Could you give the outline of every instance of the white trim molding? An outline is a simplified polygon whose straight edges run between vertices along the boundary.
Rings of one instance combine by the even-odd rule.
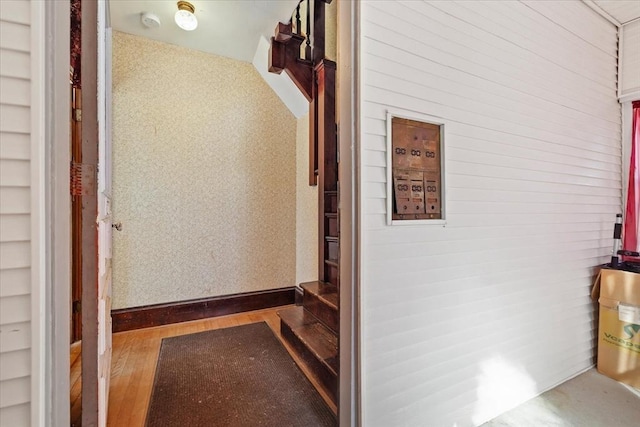
[[[358,166],[360,162],[359,152],[360,142],[358,137],[359,133],[358,88],[359,80],[358,72],[359,2],[341,0],[336,3],[338,8],[337,31],[337,97],[339,154],[340,198],[340,282],[344,284],[340,289],[340,338],[339,353],[340,365],[338,414],[340,426],[360,426],[359,392],[360,388],[359,326],[360,234],[360,202],[359,171]]]
[[[593,1],[591,0],[582,0],[585,4],[601,16],[612,24],[619,28],[623,25],[615,18],[608,13]]]
[[[46,216],[45,155],[44,131],[45,123],[45,45],[45,2],[31,1],[31,44],[30,48],[31,68],[31,122],[30,131],[31,153],[31,306],[32,313],[31,331],[31,426],[45,426],[45,421],[46,325],[45,307],[46,301],[46,254],[45,249],[46,235],[45,220]]]
[[[45,198],[44,211],[44,235],[38,246],[43,246],[43,267],[42,278],[38,285],[43,305],[39,320],[43,327],[42,335],[45,341],[38,356],[44,367],[42,374],[43,396],[42,409],[45,422],[33,425],[64,426],[70,425],[69,394],[70,371],[69,358],[70,328],[71,249],[70,228],[71,203],[69,185],[70,143],[69,120],[70,100],[69,73],[70,41],[70,0],[46,2],[36,1],[42,9],[45,33],[41,71],[44,80],[42,105],[43,123],[42,147],[43,153],[44,181],[42,191]]]
[[[619,102],[622,104],[626,103],[640,100],[640,90],[636,90],[627,94],[625,94],[619,97]]]

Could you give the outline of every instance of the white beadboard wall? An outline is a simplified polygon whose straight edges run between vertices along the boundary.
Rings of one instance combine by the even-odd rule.
[[[31,6],[30,1],[0,1],[0,8],[0,425],[17,427],[30,425],[31,367],[31,218],[30,214],[31,198],[31,143],[30,138],[31,128],[30,115],[31,91],[30,28]]]
[[[623,40],[621,62],[621,95],[625,95],[640,92],[640,20],[624,25],[621,30],[623,33]]]
[[[363,426],[477,426],[593,365],[594,361],[594,307],[589,296],[594,267],[607,261],[611,250],[613,223],[621,205],[621,159],[620,108],[616,99],[617,29],[579,1],[530,2],[364,1],[361,8],[362,237],[361,340]],[[388,110],[433,116],[445,121],[447,225],[386,225],[386,114]]]

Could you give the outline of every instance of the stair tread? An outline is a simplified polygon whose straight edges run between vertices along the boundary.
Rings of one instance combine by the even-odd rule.
[[[337,375],[338,340],[336,335],[327,328],[311,314],[301,307],[297,306],[277,312],[281,319],[291,330],[296,336],[309,350],[313,355],[330,369],[334,375]]]
[[[338,307],[338,295],[336,291],[335,293],[333,293],[321,295],[319,297],[324,300],[337,309]]]
[[[305,310],[300,306],[295,306],[277,312],[278,316],[293,329],[310,324],[318,322],[318,320],[312,314]]]
[[[311,293],[315,295],[325,303],[335,310],[339,309],[338,308],[338,297],[337,288],[335,285],[321,282],[317,281],[304,283],[300,285],[305,292]]]

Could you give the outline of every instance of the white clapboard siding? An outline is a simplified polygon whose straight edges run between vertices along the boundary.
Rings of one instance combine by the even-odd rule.
[[[31,261],[32,257],[31,244],[31,197],[31,98],[31,1],[6,1],[2,0],[0,4],[0,425],[21,427],[31,425],[31,305]]]
[[[623,95],[640,92],[640,20],[622,26],[623,38],[623,49],[621,59],[621,95]]]
[[[621,208],[621,117],[617,97],[617,29],[580,1],[547,2],[531,1],[366,1],[362,3],[361,68],[362,310],[362,382],[363,426],[476,426],[593,365],[595,331],[590,289],[595,267],[606,262],[611,250],[613,223]],[[447,225],[387,225],[386,112],[433,116],[445,122]]]

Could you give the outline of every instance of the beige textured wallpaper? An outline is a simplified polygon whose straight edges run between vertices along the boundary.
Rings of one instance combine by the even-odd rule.
[[[325,14],[325,57],[330,60],[337,61],[337,1],[326,5]]]
[[[297,128],[297,164],[296,183],[297,187],[296,200],[296,251],[297,255],[296,264],[296,284],[318,280],[318,195],[317,186],[309,186],[309,114],[298,119]]]
[[[297,199],[296,157],[297,121],[250,64],[158,42],[114,31],[113,39],[113,209],[115,222],[122,222],[123,230],[114,234],[113,285],[113,309],[292,286],[307,267],[298,269],[296,265],[296,203],[308,204]]]

